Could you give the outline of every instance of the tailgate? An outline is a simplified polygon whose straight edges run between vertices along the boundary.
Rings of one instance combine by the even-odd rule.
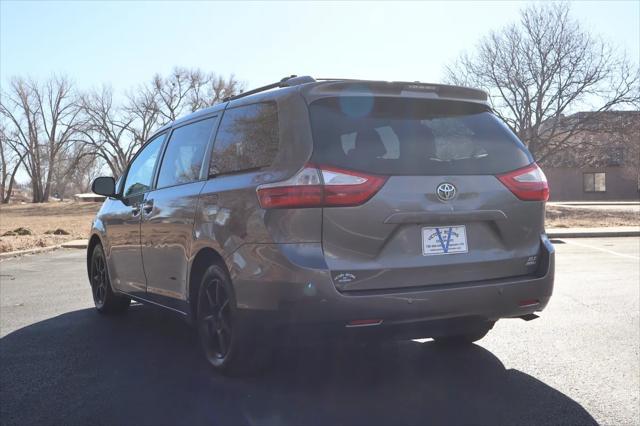
[[[495,176],[397,176],[391,178],[373,199],[361,206],[323,209],[323,246],[326,260],[337,288],[343,291],[393,289],[477,281],[530,274],[535,270],[540,238],[543,227],[544,203],[519,201]],[[423,227],[438,228],[445,244],[449,226],[462,226],[466,232],[466,251],[444,254],[444,247],[439,254],[425,254],[423,246]],[[458,192],[454,200],[442,202],[436,194],[436,188],[443,182],[452,183]],[[430,228],[425,234],[433,235]],[[435,245],[444,245],[438,240]]]
[[[320,99],[310,103],[310,108],[314,145],[312,160],[318,167],[329,166],[356,173],[382,176],[387,180],[366,202],[359,205],[323,208],[322,242],[326,260],[337,288],[344,291],[396,289],[478,281],[523,275],[535,270],[540,238],[544,225],[544,206],[546,181],[524,145],[486,106],[450,101],[396,97],[346,96]]]

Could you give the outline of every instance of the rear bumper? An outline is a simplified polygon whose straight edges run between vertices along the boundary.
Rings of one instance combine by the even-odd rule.
[[[453,324],[460,324],[464,329],[470,323],[477,324],[502,318],[517,317],[543,310],[552,296],[554,277],[554,248],[544,234],[541,238],[541,258],[536,274],[504,279],[432,286],[399,290],[356,293],[341,293],[336,290],[328,270],[323,265],[321,248],[319,244],[263,244],[242,246],[229,260],[239,311],[243,316],[263,325],[303,330],[325,330],[329,332],[360,333],[374,333],[373,329],[390,331],[394,335],[405,331],[422,337],[450,333]],[[363,327],[345,327],[352,320],[382,320],[379,325]]]

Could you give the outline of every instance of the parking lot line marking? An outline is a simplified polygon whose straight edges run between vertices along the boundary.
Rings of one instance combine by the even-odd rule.
[[[572,241],[571,241],[564,239],[565,243],[566,243],[582,247],[594,249],[621,257],[628,258],[636,260],[640,260],[640,257],[621,253],[595,246],[584,244],[579,243]]]

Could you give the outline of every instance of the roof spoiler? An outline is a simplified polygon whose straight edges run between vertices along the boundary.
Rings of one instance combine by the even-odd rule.
[[[359,83],[365,85],[370,84],[384,91],[397,94],[408,93],[426,93],[430,92],[436,94],[442,98],[456,99],[485,102],[489,99],[486,91],[469,87],[441,84],[425,83],[418,81],[411,82],[397,81],[379,81],[336,78],[318,78],[317,81],[325,81],[329,83],[335,83],[341,87],[343,82],[348,84]]]

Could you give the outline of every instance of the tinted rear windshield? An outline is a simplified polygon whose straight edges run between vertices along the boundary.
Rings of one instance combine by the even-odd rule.
[[[310,110],[314,144],[313,162],[384,175],[418,175],[495,174],[517,169],[530,164],[533,160],[527,149],[509,129],[484,106],[452,101],[360,96],[356,97],[322,98],[311,103]]]

